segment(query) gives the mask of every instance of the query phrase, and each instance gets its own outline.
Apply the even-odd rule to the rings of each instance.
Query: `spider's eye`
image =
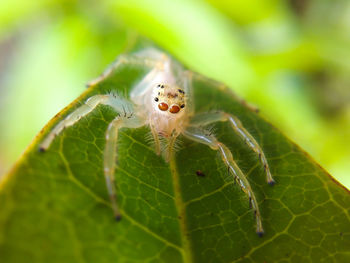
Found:
[[[155,100],[157,103],[159,101],[158,97],[155,97],[154,101]]]
[[[180,107],[176,106],[178,105],[173,105],[170,109],[169,111],[172,113],[178,113],[180,111]]]
[[[162,111],[166,111],[168,108],[168,104],[161,102],[163,103],[159,103],[158,106],[158,108]]]

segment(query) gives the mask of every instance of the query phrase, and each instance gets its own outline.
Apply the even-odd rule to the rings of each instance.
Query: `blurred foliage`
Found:
[[[171,53],[190,68],[226,83],[244,98],[260,107],[264,116],[305,149],[333,175],[349,187],[350,155],[350,39],[350,2],[346,0],[325,1],[307,0],[237,0],[233,2],[226,0],[182,0],[174,1],[152,0],[89,1],[47,0],[28,1],[24,0],[1,0],[0,8],[0,166],[4,173],[44,124],[62,108],[84,90],[84,83],[96,76],[118,55],[131,46],[138,34],[144,35]]]

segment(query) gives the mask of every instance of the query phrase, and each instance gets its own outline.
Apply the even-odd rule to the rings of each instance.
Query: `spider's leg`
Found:
[[[168,140],[168,142],[166,154],[165,158],[167,162],[169,162],[171,157],[172,157],[174,150],[175,143],[178,135],[179,134],[173,133]]]
[[[139,66],[143,66],[151,68],[155,67],[160,62],[152,58],[147,58],[135,55],[121,55],[117,57],[117,58],[100,76],[90,81],[87,85],[87,87],[89,87],[93,86],[102,81],[107,77],[116,69],[120,66],[122,65]]]
[[[40,144],[39,149],[41,151],[45,151],[49,147],[51,143],[58,134],[65,128],[72,125],[78,121],[83,117],[92,111],[97,105],[102,104],[109,99],[109,95],[95,95],[97,96],[90,97],[85,103],[70,114],[63,120],[56,125],[52,130],[46,137],[42,143]]]
[[[249,103],[235,93],[226,85],[222,83],[209,78],[204,76],[200,74],[195,72],[191,72],[192,76],[192,79],[195,79],[199,81],[207,83],[219,89],[220,90],[224,90],[230,93],[236,100],[240,102],[244,107],[253,112],[259,112],[259,110],[256,106]]]
[[[246,195],[248,196],[250,205],[251,205],[255,215],[256,219],[256,231],[259,236],[263,235],[263,230],[260,213],[258,205],[256,198],[247,178],[244,174],[240,169],[237,164],[234,160],[232,154],[228,148],[224,144],[220,142],[212,135],[205,134],[207,133],[199,128],[194,127],[190,127],[182,133],[183,135],[189,139],[204,144],[208,145],[210,148],[219,152],[223,161],[230,171],[234,177],[234,179],[238,184]]]
[[[155,125],[150,124],[150,127],[152,135],[154,140],[155,146],[155,150],[157,155],[160,155],[160,143],[159,136],[154,126]]]
[[[74,125],[75,123],[95,109],[99,104],[103,104],[108,105],[114,108],[118,112],[122,112],[122,109],[125,108],[132,110],[132,104],[124,99],[123,99],[112,94],[107,94],[103,95],[96,95],[91,97],[81,106],[71,113],[63,120],[58,123],[45,138],[38,148],[42,152],[47,150],[57,135],[61,133],[64,128]]]
[[[266,179],[269,185],[273,185],[276,183],[272,177],[268,163],[264,153],[260,146],[251,134],[245,129],[240,120],[236,117],[227,113],[218,111],[220,112],[212,112],[199,114],[193,117],[190,124],[192,126],[204,126],[215,122],[222,121],[228,121],[233,129],[256,154],[258,155],[266,173]]]
[[[185,95],[186,97],[187,103],[186,108],[185,108],[189,115],[193,115],[194,111],[193,94],[193,75],[197,73],[187,70],[183,72],[184,77],[182,79],[183,83],[182,84],[186,93]]]
[[[130,128],[134,128],[141,127],[143,124],[141,120],[137,117],[132,117],[130,118],[122,116],[118,116],[110,123],[107,129],[106,134],[106,142],[104,152],[104,172],[106,183],[107,188],[111,202],[114,215],[116,220],[121,220],[121,215],[117,203],[116,195],[115,182],[115,169],[117,158],[117,142],[119,129],[123,127]]]

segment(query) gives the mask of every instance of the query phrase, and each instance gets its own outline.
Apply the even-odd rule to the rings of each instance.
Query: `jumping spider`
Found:
[[[173,154],[175,141],[180,134],[193,141],[207,145],[212,149],[219,152],[222,159],[230,173],[247,196],[256,218],[256,230],[259,235],[263,235],[263,230],[258,203],[245,174],[239,168],[227,146],[220,142],[212,133],[208,133],[203,127],[219,121],[229,123],[234,131],[258,156],[265,170],[267,182],[273,186],[274,182],[264,153],[259,145],[249,132],[245,129],[238,118],[230,114],[220,111],[195,114],[191,83],[192,78],[201,76],[195,73],[184,70],[181,65],[159,50],[153,49],[146,49],[127,56],[121,56],[99,77],[91,82],[88,86],[92,86],[103,80],[114,70],[123,64],[128,65],[144,66],[150,70],[141,81],[133,87],[129,95],[130,100],[111,93],[92,96],[82,105],[55,126],[40,145],[40,151],[46,151],[56,136],[62,132],[64,128],[71,126],[95,109],[100,104],[107,105],[113,108],[118,114],[110,123],[105,134],[106,142],[104,152],[104,174],[114,214],[118,221],[121,217],[117,203],[114,176],[117,156],[116,149],[119,129],[123,127],[130,128],[137,128],[146,125],[150,127],[155,144],[155,150],[158,155],[162,152],[160,145],[160,136],[168,142],[165,151],[165,160],[169,160]]]

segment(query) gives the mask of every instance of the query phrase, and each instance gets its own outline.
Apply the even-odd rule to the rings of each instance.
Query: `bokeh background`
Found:
[[[228,84],[237,93],[248,101],[259,106],[262,115],[313,156],[321,165],[346,186],[350,186],[350,0],[342,0],[167,0],[89,0],[0,0],[0,176],[6,173],[46,122],[83,91],[88,80],[93,79],[119,54],[127,51],[140,36],[144,36],[171,53],[189,68]]]

